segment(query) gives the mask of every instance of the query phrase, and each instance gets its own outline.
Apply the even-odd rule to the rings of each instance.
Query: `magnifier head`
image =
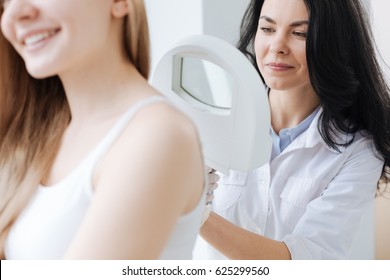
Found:
[[[206,35],[194,35],[186,38],[176,44],[162,56],[156,67],[151,79],[151,84],[164,94],[180,109],[192,118],[199,131],[206,165],[227,174],[230,169],[243,171],[247,171],[261,166],[269,160],[272,147],[272,142],[270,136],[270,112],[267,91],[256,70],[246,57],[237,49],[228,43],[218,38]]]

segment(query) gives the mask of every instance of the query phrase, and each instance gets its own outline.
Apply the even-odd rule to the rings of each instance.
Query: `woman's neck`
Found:
[[[296,126],[309,116],[318,106],[320,104],[320,100],[311,87],[305,87],[307,88],[302,88],[290,90],[278,90],[270,89],[269,98],[271,110],[271,123],[274,130],[277,134],[282,128],[291,128]]]
[[[83,123],[98,121],[106,118],[113,117],[126,109],[131,102],[131,99],[136,96],[138,92],[142,92],[147,82],[139,73],[131,63],[113,63],[109,66],[102,65],[95,67],[90,67],[86,70],[76,71],[62,75],[60,77],[64,86],[72,117],[72,122]]]

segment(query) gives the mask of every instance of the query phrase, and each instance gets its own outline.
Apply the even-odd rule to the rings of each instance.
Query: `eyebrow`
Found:
[[[289,24],[290,27],[295,27],[303,25],[308,25],[308,20],[299,20],[301,21],[296,21]],[[276,21],[266,16],[262,16],[258,19],[263,19],[271,23],[276,24]]]

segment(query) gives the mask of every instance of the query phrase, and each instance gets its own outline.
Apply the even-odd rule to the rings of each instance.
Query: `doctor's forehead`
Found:
[[[303,0],[286,0],[282,1],[278,0],[265,0],[261,9],[260,15],[260,19],[265,17],[269,19],[272,19],[275,24],[282,21],[296,22],[303,21],[308,21],[308,11],[306,6]]]

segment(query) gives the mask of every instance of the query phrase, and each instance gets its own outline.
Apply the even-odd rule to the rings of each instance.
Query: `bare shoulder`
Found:
[[[166,133],[165,137],[175,136],[183,140],[193,140],[198,141],[197,129],[191,119],[184,113],[170,103],[169,99],[165,97],[157,90],[148,84],[145,84],[143,90],[147,95],[144,99],[155,96],[162,97],[161,101],[155,102],[141,108],[136,114],[129,124],[128,129],[129,131],[139,129],[143,130],[150,129],[149,133],[160,133],[164,130]]]
[[[162,188],[165,192],[185,198],[183,207],[184,211],[189,210],[198,202],[204,186],[204,168],[201,147],[196,126],[187,116],[168,102],[162,101],[152,103],[139,109],[116,142],[104,160],[102,168],[107,181],[114,177],[116,181],[131,182],[116,185],[123,185],[127,187],[132,184],[148,188],[155,193],[160,193]]]
[[[192,120],[185,114],[175,107],[167,100],[161,99],[161,101],[150,103],[140,108],[129,122],[121,135],[119,140],[116,144],[122,151],[129,150],[136,146],[137,150],[150,149],[160,149],[176,151],[172,156],[178,153],[180,149],[186,154],[200,154],[200,142],[198,132],[196,127]]]
[[[156,102],[145,107],[138,111],[134,118],[129,124],[123,136],[126,141],[140,141],[139,145],[142,143],[146,149],[150,149],[164,156],[165,153],[171,153],[167,161],[171,162],[175,160],[179,161],[181,157],[188,162],[191,159],[201,159],[201,147],[197,128],[190,118],[178,109],[168,102]]]
[[[197,131],[194,124],[190,118],[178,109],[168,102],[158,102],[144,109],[138,113],[139,116],[138,121],[142,121],[144,125],[157,126],[161,129],[166,129],[170,131],[183,134],[183,136],[197,137]]]

